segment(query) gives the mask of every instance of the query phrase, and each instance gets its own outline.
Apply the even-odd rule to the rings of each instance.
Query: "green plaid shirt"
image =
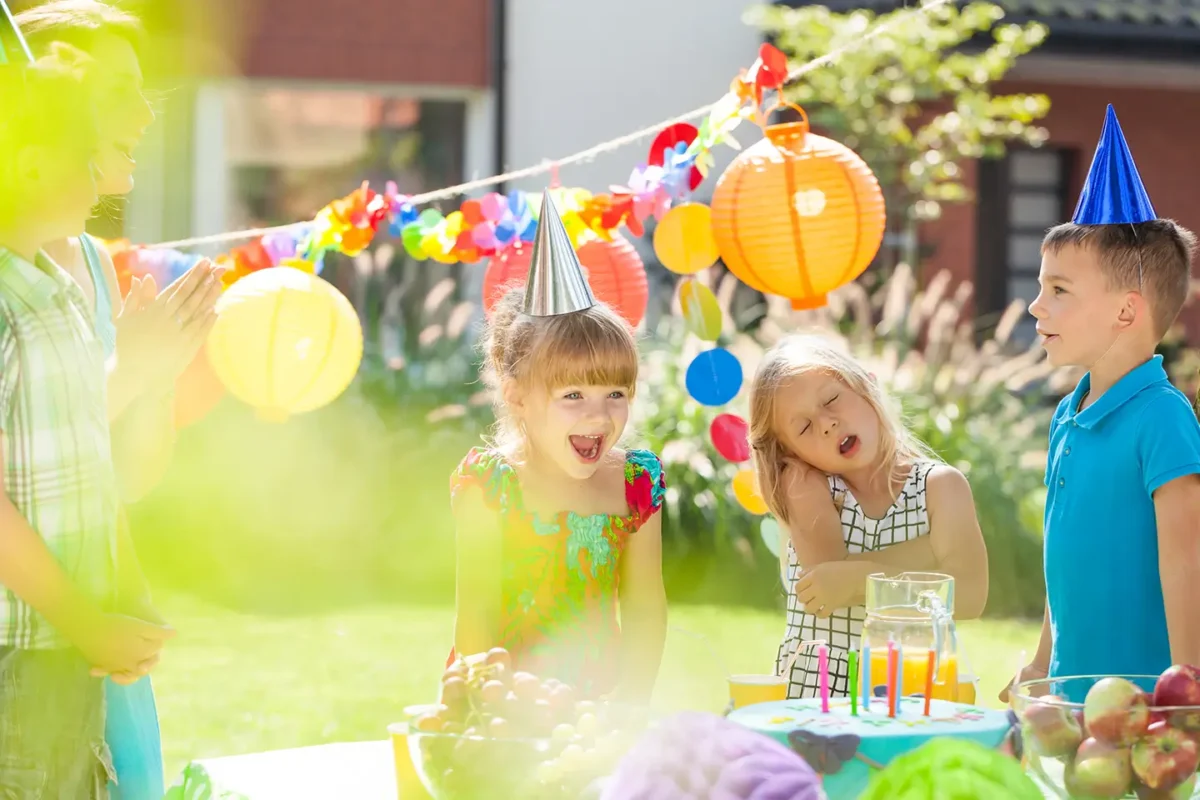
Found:
[[[75,585],[100,605],[110,606],[115,589],[117,493],[110,449],[104,357],[82,291],[64,271],[41,255],[35,265],[0,247],[0,426],[4,434],[4,484],[9,498],[41,538]],[[0,598],[0,645],[39,650],[66,645],[56,630],[7,589]]]

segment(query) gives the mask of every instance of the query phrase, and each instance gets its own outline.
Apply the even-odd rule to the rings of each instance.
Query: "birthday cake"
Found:
[[[1008,712],[937,700],[930,700],[929,716],[925,715],[925,699],[918,697],[901,698],[899,712],[893,717],[888,715],[888,702],[882,698],[872,698],[869,710],[860,706],[852,716],[850,701],[844,697],[830,700],[829,713],[822,713],[820,699],[789,700],[751,705],[731,712],[728,719],[787,745],[804,757],[811,767],[823,776],[824,788],[829,800],[854,800],[865,790],[873,774],[887,766],[897,757],[916,749],[931,739],[947,737],[975,742],[989,748],[999,748],[1005,743],[1013,724]]]

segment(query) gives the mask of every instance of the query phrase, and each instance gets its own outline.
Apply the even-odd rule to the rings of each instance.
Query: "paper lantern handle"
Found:
[[[809,120],[805,112],[800,106],[780,98],[776,103],[767,113],[784,108],[790,108],[799,115],[799,120],[763,127],[764,136],[777,148],[793,156],[799,156],[804,149],[805,139],[810,130]]]

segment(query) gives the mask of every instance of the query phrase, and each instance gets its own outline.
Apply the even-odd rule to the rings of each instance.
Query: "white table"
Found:
[[[194,761],[168,792],[166,800],[189,800],[194,797],[210,797],[214,800],[329,800],[334,797],[352,800],[398,800],[391,742],[373,742],[334,744]]]

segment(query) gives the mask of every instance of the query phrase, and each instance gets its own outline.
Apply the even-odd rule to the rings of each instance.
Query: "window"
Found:
[[[977,285],[979,313],[993,319],[1014,300],[1031,301],[1037,296],[1041,241],[1047,229],[1068,219],[1070,214],[1068,191],[1073,151],[1043,147],[1037,150],[1013,150],[1004,158],[979,162]],[[1034,319],[1026,315],[1014,335],[1022,343],[1031,341],[1036,336]]]
[[[231,227],[274,225],[310,218],[331,200],[348,194],[366,180],[380,190],[387,180],[396,180],[401,192],[412,194],[459,183],[463,177],[466,107],[464,100],[436,100],[358,90],[283,88],[242,84],[224,89],[225,153],[229,179],[227,224]]]

